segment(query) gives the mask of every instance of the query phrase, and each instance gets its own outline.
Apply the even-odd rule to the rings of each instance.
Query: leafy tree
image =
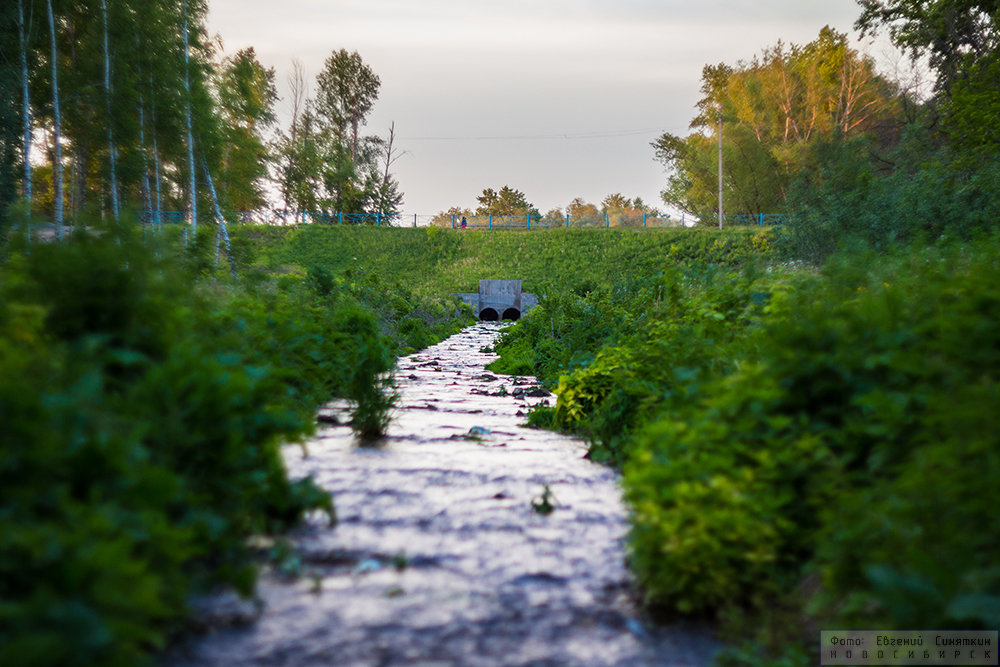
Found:
[[[204,32],[205,2],[201,0],[17,0],[18,20],[15,33],[22,46],[20,53],[9,53],[9,62],[19,64],[21,89],[15,99],[22,101],[23,154],[27,153],[34,129],[50,139],[47,164],[24,173],[20,189],[59,220],[64,207],[70,222],[86,209],[111,212],[140,204],[147,212],[165,205],[176,210],[195,189],[193,155],[188,153],[187,105],[191,102],[191,135],[197,139],[199,154],[218,165],[221,145],[216,107],[207,89],[213,54]],[[38,181],[39,197],[33,192],[32,181]]]
[[[996,120],[1000,107],[1000,10],[994,0],[859,0],[864,12],[855,24],[864,34],[873,34],[886,28],[893,43],[909,52],[914,59],[925,55],[936,74],[937,108],[944,120],[944,129],[952,145],[966,156],[969,165],[976,166],[982,157],[992,159],[1000,145],[1000,129]]]
[[[381,83],[379,78],[362,60],[357,52],[348,53],[345,49],[340,49],[327,58],[323,69],[317,77],[317,88],[316,109],[319,116],[333,131],[337,140],[349,147],[352,159],[357,159],[360,147],[359,127],[364,124],[377,99]]]
[[[311,102],[307,101],[303,112],[298,117],[293,119],[289,134],[282,134],[278,142],[279,162],[279,180],[286,203],[298,213],[319,211],[320,173],[323,167],[323,159],[317,122],[311,107]]]
[[[438,227],[451,227],[454,219],[457,225],[463,216],[467,218],[475,215],[471,209],[453,206],[448,209],[440,212],[432,217],[430,225]]]
[[[263,135],[264,130],[277,122],[273,107],[278,98],[273,68],[264,68],[257,58],[253,46],[241,50],[224,60],[216,84],[219,105],[224,125],[223,131],[224,143],[222,159],[222,174],[219,185],[223,199],[236,210],[244,211],[259,208],[265,201],[262,182],[267,176],[271,156]]]
[[[587,202],[578,196],[572,200],[566,209],[566,213],[573,218],[578,218],[586,216],[594,216],[599,214],[600,212],[594,204]]]
[[[394,128],[387,141],[375,136],[360,136],[360,130],[377,98],[380,80],[356,52],[349,54],[342,49],[330,55],[317,79],[317,96],[302,102],[304,83],[300,68],[293,71],[293,121],[288,133],[281,133],[278,142],[279,179],[286,203],[299,211],[322,212],[328,216],[336,212],[394,215],[403,199],[397,183],[390,173],[390,165],[399,157],[393,148]]]
[[[542,216],[541,221],[549,226],[561,226],[565,221],[565,214],[561,208],[556,207],[548,211]]]
[[[995,0],[858,0],[863,10],[855,25],[863,34],[873,34],[886,27],[891,39],[897,46],[908,49],[914,56],[927,55],[931,66],[938,74],[939,89],[948,89],[954,81],[966,78],[969,66],[996,60],[1000,46],[1000,11]]]
[[[816,40],[804,46],[777,44],[749,62],[705,66],[702,75],[702,97],[691,126],[696,132],[684,138],[665,133],[653,143],[656,158],[667,167],[669,176],[662,196],[666,202],[705,217],[717,204],[717,120],[720,112],[723,120],[723,199],[726,212],[757,213],[783,209],[790,177],[808,165],[811,142],[836,136],[874,135],[885,145],[897,140],[900,126],[899,95],[894,85],[876,73],[873,62],[848,46],[846,35],[824,27]]]
[[[541,217],[537,208],[526,200],[524,193],[505,185],[498,192],[490,188],[484,189],[482,194],[476,198],[479,203],[476,213],[477,215],[518,216],[530,215],[533,220]]]
[[[394,122],[390,128],[389,139],[384,143],[381,155],[381,165],[383,169],[381,175],[370,171],[369,178],[375,182],[370,186],[372,193],[372,210],[380,216],[391,218],[397,216],[403,199],[403,195],[399,188],[399,183],[390,172],[390,166],[403,155],[393,148],[394,140]]]
[[[601,212],[614,214],[623,213],[631,209],[632,205],[631,201],[620,193],[615,193],[606,196],[601,204]]]

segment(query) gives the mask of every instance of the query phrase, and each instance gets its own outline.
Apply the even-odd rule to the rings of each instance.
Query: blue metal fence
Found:
[[[693,219],[683,215],[679,217],[646,213],[642,214],[603,214],[533,217],[529,215],[465,215],[465,229],[501,230],[505,229],[602,228],[656,228],[689,226]],[[463,216],[403,214],[390,216],[377,213],[299,212],[280,210],[261,210],[232,213],[227,219],[233,223],[287,226],[306,224],[371,226],[378,227],[439,227],[462,228]],[[783,224],[786,220],[785,214],[731,214],[724,217],[723,226],[766,226]],[[140,212],[137,216],[142,223],[182,224],[186,222],[186,213],[181,211],[155,211],[151,213]],[[717,218],[706,218],[708,224],[717,223]]]

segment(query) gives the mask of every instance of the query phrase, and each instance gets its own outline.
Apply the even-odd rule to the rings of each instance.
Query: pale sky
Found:
[[[521,191],[543,213],[579,197],[598,205],[607,194],[619,192],[665,209],[658,195],[666,182],[662,166],[654,160],[650,142],[665,131],[685,136],[698,99],[703,65],[748,60],[778,41],[803,44],[813,40],[825,24],[845,33],[880,64],[893,60],[883,42],[859,44],[852,26],[861,9],[852,0],[286,0],[210,0],[209,33],[222,37],[227,54],[252,45],[263,65],[276,68],[280,100],[278,112],[285,126],[290,113],[287,78],[294,58],[302,61],[311,89],[325,59],[335,50],[357,51],[383,82],[366,130],[387,137],[390,123],[395,122],[397,147],[407,153],[392,168],[404,193],[403,214],[432,215],[453,206],[474,208],[481,190],[508,185]]]

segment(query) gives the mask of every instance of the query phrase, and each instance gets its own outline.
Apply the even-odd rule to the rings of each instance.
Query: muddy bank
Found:
[[[480,351],[491,345],[499,329],[495,324],[479,324],[425,351],[400,360],[397,375],[402,399],[388,437],[379,447],[359,448],[346,426],[327,422],[308,444],[308,457],[296,446],[285,453],[292,476],[311,475],[334,494],[340,523],[330,530],[319,517],[290,537],[300,555],[292,565],[302,575],[292,582],[272,571],[260,579],[260,613],[251,605],[208,600],[205,613],[214,626],[229,618],[256,617],[249,626],[217,627],[205,636],[192,637],[163,656],[168,665],[707,665],[715,645],[706,629],[689,623],[662,628],[646,625],[632,602],[623,548],[627,522],[615,473],[583,459],[584,445],[576,440],[519,426],[530,405],[548,398],[529,380],[494,375],[483,368],[494,356]],[[325,422],[347,421],[341,409],[334,405],[323,412]],[[547,515],[535,510],[545,497],[555,509]]]

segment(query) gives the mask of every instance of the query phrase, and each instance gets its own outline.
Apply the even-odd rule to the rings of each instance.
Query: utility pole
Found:
[[[718,223],[720,231],[723,227],[723,183],[722,160],[722,104],[717,104],[718,128],[717,132],[718,136],[718,212],[719,218]]]

